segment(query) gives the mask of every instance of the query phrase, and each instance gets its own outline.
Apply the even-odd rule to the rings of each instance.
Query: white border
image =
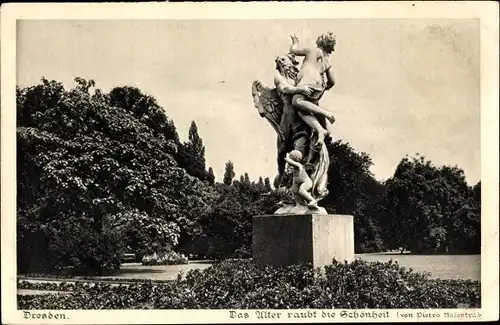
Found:
[[[15,220],[16,213],[15,202],[15,150],[16,19],[281,19],[314,18],[480,18],[481,46],[481,165],[482,195],[482,251],[481,260],[482,308],[470,311],[482,315],[480,320],[498,320],[499,314],[498,220],[499,212],[498,204],[499,190],[498,164],[499,160],[498,148],[499,66],[498,56],[499,34],[498,3],[489,1],[455,2],[436,1],[428,2],[355,2],[327,3],[315,2],[271,3],[189,3],[91,4],[87,3],[65,4],[4,4],[1,8],[1,166],[1,213],[3,217],[1,222],[2,300],[2,323],[17,324],[65,323],[78,324],[88,323],[95,324],[144,323],[153,324],[166,323],[309,322],[378,321],[371,319],[342,318],[338,309],[335,318],[259,320],[254,317],[249,319],[230,319],[228,310],[148,311],[121,310],[117,311],[65,311],[67,321],[40,319],[23,319],[23,311],[16,311]],[[389,310],[391,321],[406,321],[397,314],[410,311],[414,312],[439,313],[441,317],[416,319],[419,321],[450,321],[475,319],[443,318],[444,310]],[[385,323],[389,319],[379,319]]]

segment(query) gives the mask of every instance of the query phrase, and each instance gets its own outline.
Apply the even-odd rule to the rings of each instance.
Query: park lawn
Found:
[[[432,278],[449,279],[467,279],[477,281],[481,280],[481,255],[418,255],[407,253],[403,254],[391,252],[387,253],[357,254],[356,257],[367,261],[373,262],[377,261],[382,262],[387,262],[392,259],[400,265],[406,267],[410,267],[417,272],[429,272]]]
[[[480,281],[481,276],[480,271],[480,255],[425,255],[403,254],[388,252],[384,253],[356,254],[356,259],[360,259],[372,262],[386,262],[393,260],[403,267],[410,268],[417,272],[428,272],[432,278],[447,279],[462,279],[467,280]],[[125,280],[133,279],[156,280],[175,280],[179,274],[186,274],[189,270],[196,269],[204,269],[209,267],[211,263],[207,261],[190,261],[190,264],[174,265],[145,266],[138,263],[123,264],[117,273],[107,276],[97,277],[104,280],[116,279],[117,278]],[[20,278],[27,278],[21,274]]]
[[[429,272],[432,278],[449,279],[461,279],[480,280],[481,276],[480,271],[480,255],[422,255],[391,253],[356,254],[356,259],[360,259],[372,262],[387,262],[391,260],[395,261],[402,266],[412,269],[417,272]],[[185,273],[192,269],[204,269],[212,265],[208,263],[199,263],[193,261],[188,264],[182,265],[152,266],[143,266],[139,264],[127,264],[123,265],[116,275],[106,276],[102,278],[120,278],[127,279],[134,278],[139,279],[162,280],[174,280],[180,272]]]

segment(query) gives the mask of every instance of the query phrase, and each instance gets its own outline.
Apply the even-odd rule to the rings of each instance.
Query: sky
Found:
[[[405,155],[415,156],[417,152],[438,165],[455,165],[464,170],[468,183],[472,185],[480,180],[480,74],[479,22],[473,19],[303,19],[295,20],[18,20],[17,37],[17,85],[23,87],[38,84],[42,77],[62,82],[66,88],[74,87],[74,77],[96,80],[96,88],[107,91],[116,86],[136,86],[156,99],[174,121],[182,141],[186,140],[191,121],[196,121],[199,133],[205,143],[207,168],[212,167],[218,181],[222,180],[225,162],[233,160],[237,177],[247,171],[253,181],[260,176],[273,178],[276,174],[276,134],[268,122],[259,116],[252,100],[251,83],[258,78],[271,87],[275,70],[274,57],[288,52],[291,33],[295,33],[303,43],[313,44],[317,36],[326,31],[333,31],[337,37],[337,47],[331,58],[337,84],[325,94],[319,104],[335,114],[337,120],[331,129],[333,137],[349,143],[356,150],[369,154],[374,164],[371,169],[375,177],[382,181],[392,176],[397,165]]]

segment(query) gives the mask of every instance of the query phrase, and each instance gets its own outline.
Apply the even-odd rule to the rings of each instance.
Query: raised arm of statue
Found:
[[[301,46],[298,38],[295,34],[291,34],[292,44],[290,48],[290,53],[300,56],[306,56],[311,50],[311,48]]]

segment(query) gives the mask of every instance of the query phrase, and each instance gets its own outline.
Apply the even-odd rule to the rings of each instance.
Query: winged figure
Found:
[[[284,131],[282,128],[281,123],[283,112],[283,103],[279,96],[276,88],[271,88],[267,86],[259,80],[257,80],[252,83],[252,96],[254,101],[254,105],[257,109],[261,117],[264,117],[271,125],[278,135],[278,141],[285,141],[285,136]]]
[[[310,125],[321,121],[320,117],[309,115],[305,117],[292,106],[292,96],[297,93],[301,93],[305,89],[294,86],[298,70],[293,54],[279,56],[276,60],[276,68],[278,73],[274,81],[274,87],[269,87],[259,80],[255,80],[252,84],[252,94],[254,105],[261,117],[265,118],[277,133],[277,147],[278,183],[282,183],[286,164],[285,157],[293,150],[300,151],[305,160],[305,165],[313,184],[310,193],[317,202],[327,195],[327,177],[329,162],[329,157],[326,145],[316,149],[314,145],[317,141],[317,136]]]

